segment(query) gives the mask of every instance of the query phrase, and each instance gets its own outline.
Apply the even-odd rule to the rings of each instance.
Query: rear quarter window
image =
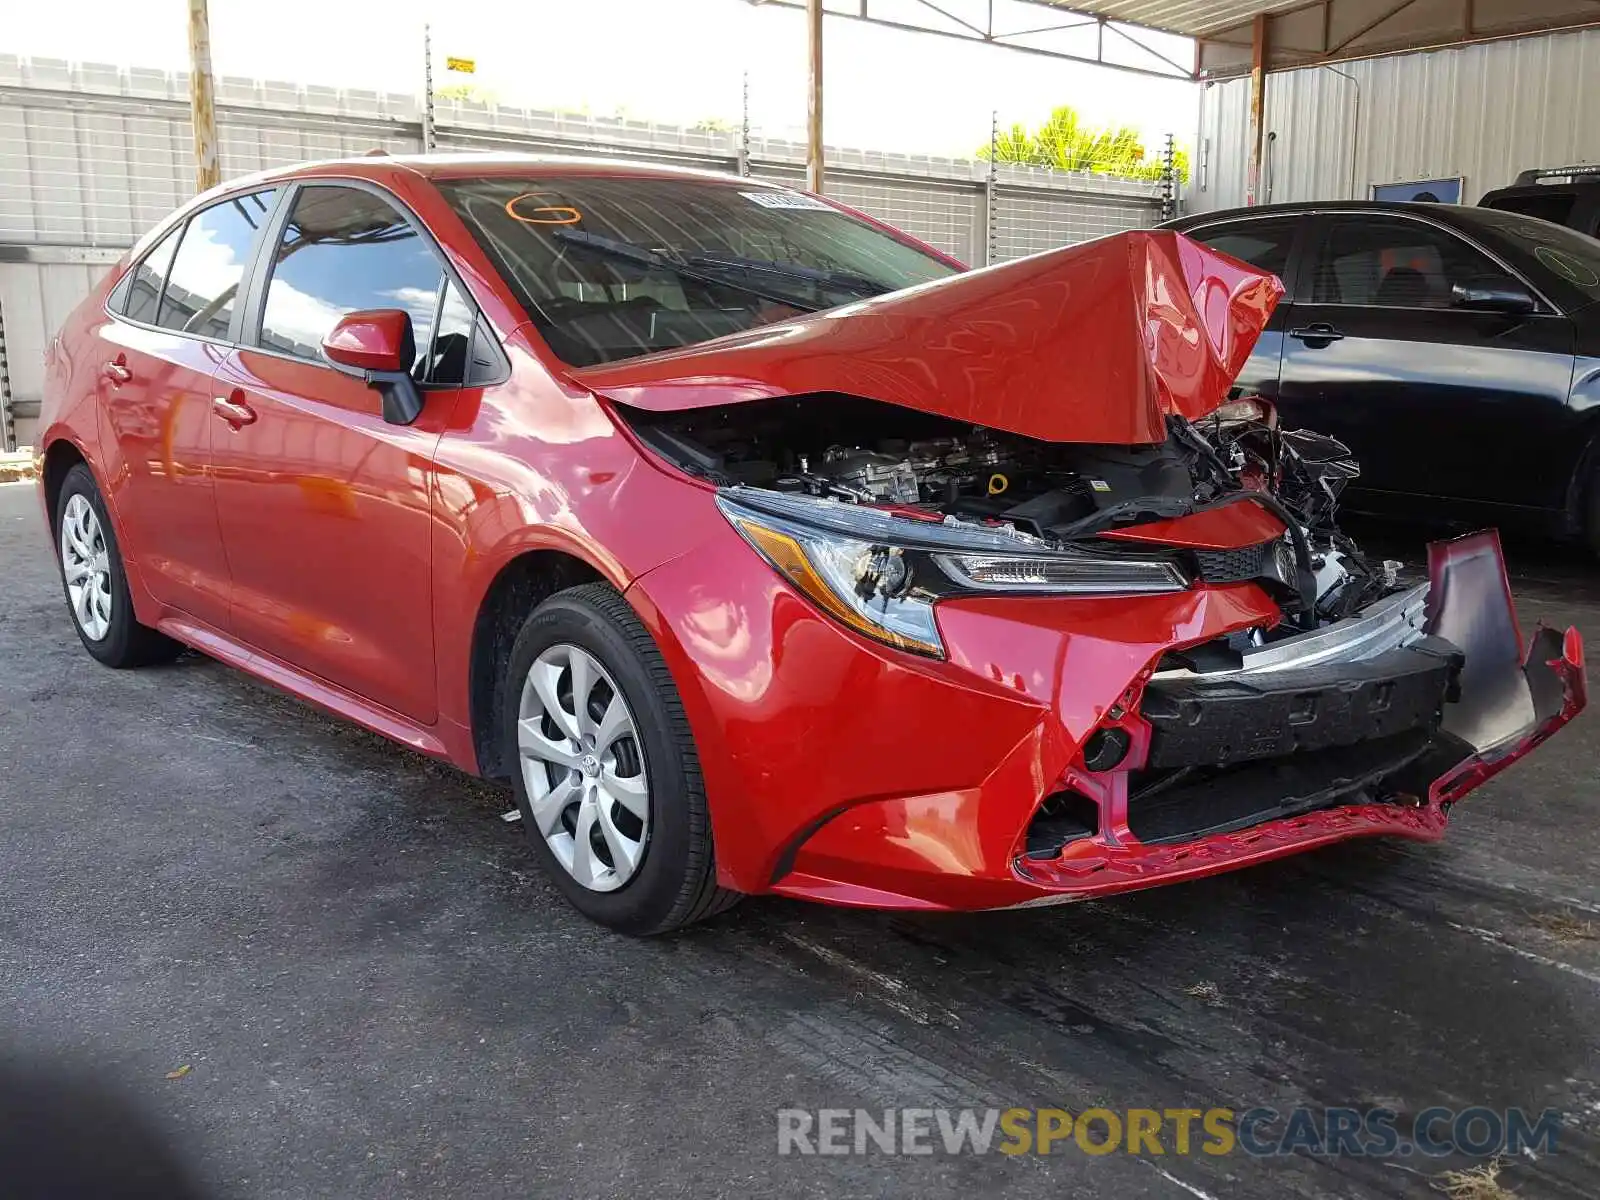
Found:
[[[1513,212],[1563,225],[1570,223],[1576,200],[1576,194],[1570,190],[1560,189],[1550,189],[1534,195],[1516,195],[1496,198],[1485,206],[1502,211]]]
[[[124,284],[120,286],[114,310],[132,321],[152,325],[156,323],[160,296],[181,231],[181,225],[172,230],[133,268]]]

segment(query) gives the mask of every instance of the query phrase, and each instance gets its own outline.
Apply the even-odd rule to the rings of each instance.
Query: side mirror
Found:
[[[360,376],[381,394],[384,421],[398,425],[410,425],[420,415],[423,405],[422,396],[408,369],[415,358],[415,345],[410,316],[398,308],[350,312],[340,319],[322,340],[322,354],[337,369]]]
[[[1456,308],[1508,314],[1524,314],[1534,312],[1538,306],[1534,298],[1522,285],[1501,277],[1488,276],[1475,278],[1465,283],[1455,284],[1452,289],[1453,304]]]

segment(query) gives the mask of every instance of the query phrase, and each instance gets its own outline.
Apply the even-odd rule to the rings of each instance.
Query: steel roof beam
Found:
[[[876,15],[871,9],[871,0],[861,0],[857,10],[826,9],[827,16],[905,32],[928,34],[971,43],[995,45],[1008,50],[1065,61],[1077,62],[1155,78],[1193,80],[1198,73],[1189,66],[1181,65],[1133,37],[1123,26],[1139,29],[1152,28],[1129,22],[1112,23],[1107,17],[1082,12],[1043,0],[1015,0],[1022,3],[1080,16],[1085,19],[1054,26],[1008,32],[999,32],[968,22],[929,0],[916,0],[924,7],[957,25],[959,29],[917,24]],[[1166,69],[1128,64],[1107,59],[1104,55],[1105,38],[1097,38],[1096,54],[1092,55],[1026,44],[1012,39],[1044,33],[1096,26],[1111,29],[1137,48],[1159,60]],[[747,0],[753,5],[805,11],[806,0]]]

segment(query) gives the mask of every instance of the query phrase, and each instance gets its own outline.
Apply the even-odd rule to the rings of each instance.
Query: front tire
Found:
[[[607,584],[590,584],[560,592],[536,609],[520,631],[508,660],[501,693],[501,731],[524,824],[540,860],[568,901],[587,917],[626,933],[643,936],[668,932],[723,911],[740,895],[717,886],[710,821],[696,751],[681,700],[658,648],[629,605]]]
[[[135,615],[122,558],[107,507],[88,466],[78,462],[67,472],[57,499],[54,530],[58,563],[75,629],[88,652],[102,664],[120,669],[171,661],[183,647],[157,631],[139,623]]]

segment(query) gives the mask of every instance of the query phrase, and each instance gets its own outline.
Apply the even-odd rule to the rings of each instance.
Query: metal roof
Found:
[[[1197,38],[1199,73],[1209,76],[1237,75],[1251,70],[1253,20],[1258,15],[1266,15],[1267,67],[1274,70],[1600,25],[1600,5],[1594,0],[1028,0],[1034,4]]]
[[[1034,0],[1045,5],[1197,38],[1213,32],[1248,24],[1258,12],[1272,13],[1305,6],[1305,0],[1223,0],[1069,0]]]
[[[1252,69],[1253,21],[1264,15],[1269,71],[1600,25],[1600,0],[1014,0],[1010,21],[996,15],[996,6],[983,0],[824,0],[826,14],[891,28],[1000,45],[1019,51],[1171,78],[1224,77],[1247,73]],[[1147,29],[1196,39],[1195,54],[1172,54],[1150,43]],[[1070,29],[1082,33],[1099,26],[1090,50],[1039,39],[1062,36]],[[1013,24],[1018,4],[1052,11],[1033,28],[1019,29]],[[807,0],[749,0],[753,3],[803,9]]]

